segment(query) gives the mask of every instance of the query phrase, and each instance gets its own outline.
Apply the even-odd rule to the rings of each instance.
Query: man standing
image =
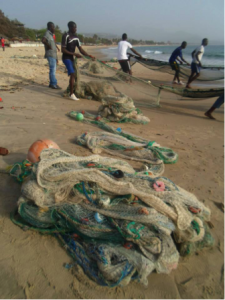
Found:
[[[83,57],[79,54],[75,54],[76,47],[78,47],[80,53],[84,55],[84,56],[88,56],[94,59],[96,59],[94,57],[86,53],[81,46],[79,39],[76,34],[77,30],[77,26],[75,22],[69,21],[68,26],[69,31],[62,36],[61,50],[63,54],[62,57],[63,63],[64,63],[66,67],[68,72],[68,76],[70,76],[69,84],[70,90],[70,99],[75,100],[79,100],[74,93],[74,84],[76,77],[76,71],[74,65],[74,56],[75,58],[79,58]]]
[[[132,75],[132,73],[129,61],[130,59],[127,54],[127,50],[129,49],[135,54],[142,58],[143,58],[141,54],[140,54],[134,49],[133,49],[132,45],[128,42],[127,41],[127,35],[125,32],[122,36],[122,42],[121,40],[118,44],[118,51],[117,58],[123,71],[124,72],[129,74]]]
[[[176,62],[178,62],[181,64],[183,64],[184,61],[187,65],[191,66],[190,65],[186,60],[184,60],[182,53],[182,49],[185,49],[187,45],[187,42],[183,41],[185,42],[182,42],[181,46],[177,48],[173,51],[169,60],[170,65],[172,69],[173,70],[175,71],[175,75],[173,81],[174,84],[184,85],[185,84],[181,81],[180,80],[179,76],[180,70],[179,64]]]
[[[205,37],[202,41],[202,45],[196,48],[192,53],[192,58],[193,58],[191,66],[191,74],[187,83],[186,88],[191,88],[190,85],[191,81],[192,82],[200,76],[200,71],[202,66],[201,64],[201,60],[204,53],[205,46],[209,45],[208,44],[208,39],[206,38]]]
[[[5,39],[1,37],[1,43],[3,50],[4,52],[5,50]]]
[[[47,30],[43,38],[42,39],[42,43],[44,44],[45,48],[45,58],[47,58],[49,65],[49,76],[50,82],[49,87],[53,89],[62,89],[57,85],[57,81],[55,76],[56,70],[57,60],[58,62],[57,54],[57,50],[55,42],[53,36],[55,29],[54,23],[50,22],[48,22],[47,25]]]

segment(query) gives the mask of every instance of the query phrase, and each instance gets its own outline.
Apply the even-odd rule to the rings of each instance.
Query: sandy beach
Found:
[[[22,230],[11,222],[10,213],[15,210],[21,186],[6,174],[0,173],[0,254],[0,290],[1,298],[61,298],[138,299],[173,298],[177,299],[200,298],[209,299],[224,298],[224,214],[219,205],[224,202],[224,108],[222,107],[214,112],[215,121],[205,118],[204,113],[214,102],[216,98],[196,100],[184,99],[180,96],[162,91],[160,108],[150,108],[145,101],[135,100],[135,104],[151,121],[148,125],[118,124],[122,129],[171,148],[179,154],[179,161],[173,165],[166,165],[164,175],[180,186],[197,196],[211,211],[211,221],[214,226],[211,230],[215,243],[213,249],[202,251],[189,258],[180,258],[178,268],[168,275],[152,273],[148,278],[148,287],[134,281],[125,287],[108,288],[99,286],[89,279],[80,267],[76,266],[69,270],[63,266],[73,260],[60,245],[54,237]],[[38,139],[48,138],[54,140],[63,150],[78,156],[91,155],[90,150],[74,144],[74,138],[86,131],[97,131],[96,127],[76,122],[65,115],[72,110],[84,110],[96,114],[100,103],[95,101],[85,99],[75,102],[63,97],[63,91],[67,88],[68,78],[59,52],[59,63],[56,75],[61,90],[48,89],[49,80],[48,75],[49,71],[47,62],[44,58],[44,48],[7,48],[4,53],[0,48],[0,95],[2,99],[0,113],[0,146],[9,149],[9,156],[0,156],[0,169],[4,170],[7,166],[25,160],[28,149],[32,143]],[[133,75],[149,79],[153,82],[164,82],[171,83],[173,76],[149,70],[137,64],[133,68]],[[84,50],[100,59],[105,59],[97,47],[89,46]],[[87,76],[81,75],[81,80],[90,81]],[[193,88],[197,87],[199,83],[193,83]],[[134,166],[134,162],[127,161]]]

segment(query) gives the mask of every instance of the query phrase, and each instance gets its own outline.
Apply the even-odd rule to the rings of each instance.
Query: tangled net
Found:
[[[122,94],[118,97],[112,96],[106,96],[106,97],[102,99],[102,104],[99,108],[98,111],[98,115],[107,119],[112,122],[130,122],[138,124],[146,124],[150,121],[149,118],[145,117],[140,110],[141,109],[136,109],[132,99],[121,93]]]
[[[75,93],[78,97],[90,100],[102,101],[102,99],[108,95],[110,95],[116,97],[120,97],[120,93],[117,91],[116,90],[110,82],[105,81],[101,82],[91,81],[87,83],[84,82],[80,82],[79,86],[76,88],[76,92]],[[69,95],[69,89],[67,89],[66,95]]]
[[[168,148],[162,147],[154,141],[145,143],[135,142],[128,139],[122,136],[117,135],[112,133],[100,132],[93,132],[89,133],[85,133],[81,135],[76,138],[76,142],[80,145],[85,146],[91,150],[95,154],[99,154],[102,152],[104,152],[123,158],[144,163],[141,169],[142,172],[146,172],[153,177],[156,177],[163,174],[164,170],[164,163],[174,163],[178,160],[178,155],[172,150]]]
[[[153,59],[146,59],[144,60],[139,57],[135,56],[132,55],[131,60],[131,66],[135,64],[137,62],[142,65],[149,69],[157,71],[169,73],[169,74],[174,75],[174,71],[171,68],[169,62],[155,60]],[[206,81],[212,81],[224,79],[224,67],[203,67],[202,66],[200,76],[195,80]],[[180,67],[180,76],[184,78],[188,78],[191,74],[191,68],[186,65],[179,65]]]
[[[205,229],[206,223],[210,218],[210,212],[193,194],[189,193],[164,177],[153,178],[148,175],[140,175],[125,161],[93,155],[86,157],[77,157],[63,151],[55,149],[46,149],[41,152],[39,163],[27,167],[26,174],[30,174],[22,185],[21,194],[18,203],[18,213],[12,217],[13,222],[22,227],[56,235],[77,263],[81,265],[85,273],[97,283],[106,286],[127,285],[130,281],[135,279],[146,285],[148,275],[155,270],[159,273],[168,273],[177,267],[179,255],[172,236],[173,235],[177,243],[185,245],[182,254],[189,254],[197,249],[198,242],[211,247],[213,240]],[[17,164],[10,173],[21,181],[21,170],[26,171]]]
[[[94,61],[90,61],[86,63],[82,66],[82,68],[80,69],[84,70],[88,70],[88,71],[93,73],[94,74],[102,74],[104,73],[104,69],[103,66],[102,66],[96,62]]]
[[[159,89],[154,86],[150,84],[150,81],[146,81],[134,76],[132,76],[119,70],[108,63],[97,60],[95,61],[89,61],[91,59],[83,56],[83,59],[87,62],[83,66],[81,61],[78,67],[77,59],[74,60],[74,67],[76,75],[75,80],[74,91],[75,95],[81,98],[91,99],[95,100],[100,101],[107,96],[121,97],[121,94],[133,99],[133,101],[142,101],[146,102],[148,106],[159,106],[160,94]],[[69,85],[64,93],[65,98],[70,95],[70,90]],[[80,74],[85,75],[84,80],[80,81]],[[91,81],[87,82],[87,76],[91,77]]]
[[[74,67],[76,71],[76,80],[74,88],[74,92],[77,96],[81,98],[92,99],[97,101],[101,101],[102,103],[98,110],[98,115],[103,117],[107,120],[113,122],[130,122],[138,124],[146,124],[150,121],[149,118],[145,117],[140,110],[136,108],[134,104],[133,99],[118,91],[113,85],[110,81],[91,81],[87,83],[85,82],[80,82],[79,68],[78,67],[76,61],[74,63]],[[94,70],[101,69],[96,62],[88,62],[84,67],[88,64],[88,69]],[[68,96],[70,92],[69,86],[63,96]]]

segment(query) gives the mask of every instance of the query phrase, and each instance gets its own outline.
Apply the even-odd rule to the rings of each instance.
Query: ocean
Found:
[[[173,51],[178,45],[176,46],[134,46],[134,50],[135,48],[143,57],[162,61],[168,61],[170,56]],[[224,67],[224,46],[222,45],[207,45],[209,46],[205,47],[205,52],[202,59],[202,65],[205,66],[213,66]],[[200,45],[191,45],[186,47],[183,51],[183,55],[184,59],[191,63],[192,57],[191,59],[191,54],[194,49]],[[117,48],[116,46],[105,49],[100,50],[109,58],[109,59],[114,58],[117,56]]]

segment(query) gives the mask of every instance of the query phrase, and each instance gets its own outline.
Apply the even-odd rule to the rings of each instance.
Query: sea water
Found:
[[[154,45],[156,46],[133,46],[143,57],[163,61],[168,61],[172,52],[180,45],[160,46]],[[202,59],[202,66],[213,66],[224,67],[224,45],[209,45],[205,48],[205,52]],[[186,48],[182,50],[184,59],[190,63],[191,63],[192,59],[191,55],[192,51],[196,49],[200,45],[191,45],[186,47]],[[106,49],[101,50],[109,59],[117,57],[117,49],[116,45]]]

